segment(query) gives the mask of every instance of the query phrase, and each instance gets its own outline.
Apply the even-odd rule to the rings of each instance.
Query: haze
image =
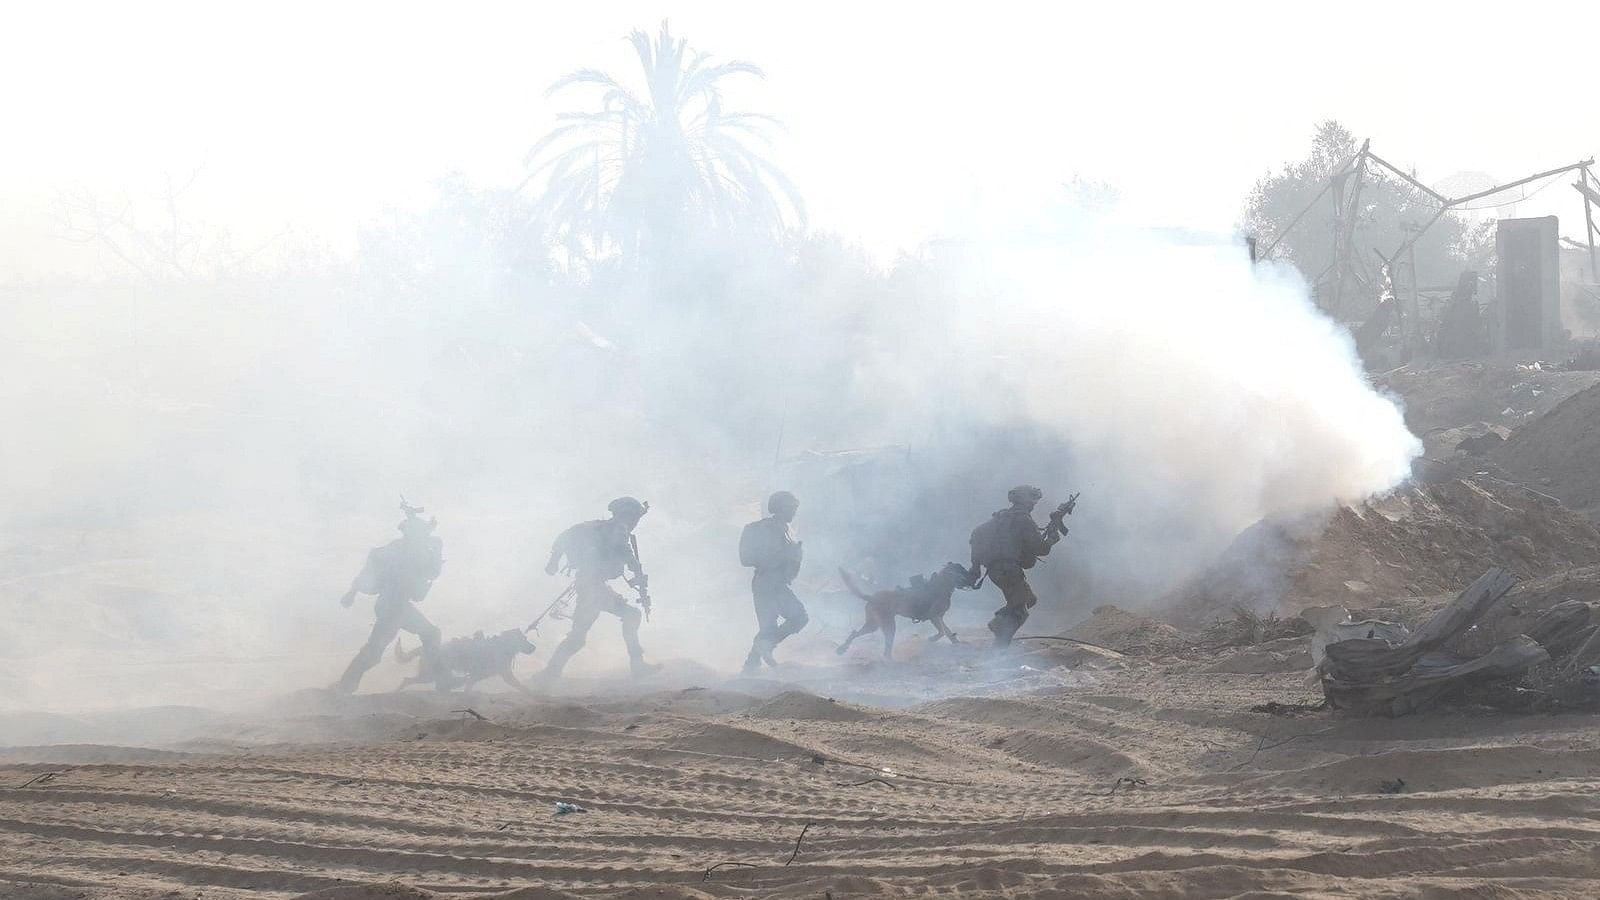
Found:
[[[1600,21],[1591,3],[1524,4],[1515,19],[1460,5],[1352,3],[1337,8],[1341,21],[1359,24],[1358,37],[1333,35],[1326,9],[1293,4],[1271,9],[1191,4],[985,4],[981,13],[946,7],[824,2],[775,11],[739,3],[473,4],[448,9],[426,4],[24,4],[11,10],[0,41],[6,139],[0,142],[0,280],[102,270],[81,248],[58,241],[53,199],[63,187],[140,200],[160,195],[165,174],[181,180],[201,166],[188,212],[247,246],[294,237],[348,252],[357,225],[388,206],[421,204],[433,179],[456,168],[480,185],[515,184],[523,152],[553,121],[543,90],[557,77],[582,65],[614,70],[630,64],[624,34],[667,18],[700,49],[761,64],[769,79],[736,87],[790,129],[773,153],[805,192],[813,225],[860,241],[885,260],[955,223],[978,201],[1006,208],[1039,188],[1079,176],[1115,185],[1130,220],[1229,232],[1253,181],[1302,152],[1315,122],[1334,117],[1430,183],[1464,171],[1509,179],[1600,152],[1592,47],[1577,35]],[[1578,215],[1573,193],[1563,188],[1522,203],[1518,215]]]

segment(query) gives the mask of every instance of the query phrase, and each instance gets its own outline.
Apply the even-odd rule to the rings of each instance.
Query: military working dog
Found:
[[[521,630],[513,628],[486,638],[481,631],[470,637],[453,639],[431,650],[426,645],[407,651],[397,640],[394,651],[398,661],[407,662],[422,656],[418,672],[406,678],[396,690],[402,690],[414,684],[433,684],[436,691],[470,690],[478,681],[498,676],[508,685],[524,693],[532,693],[514,674],[514,665],[518,655],[534,653],[535,647]]]
[[[842,656],[856,638],[879,630],[884,634],[884,659],[892,659],[897,617],[905,617],[914,621],[930,621],[937,630],[931,641],[947,638],[953,643],[959,642],[956,634],[946,626],[943,618],[951,606],[953,592],[959,588],[972,588],[974,580],[972,573],[958,563],[950,562],[928,577],[914,575],[909,586],[882,590],[869,594],[863,591],[845,570],[839,570],[843,582],[850,591],[865,602],[866,619],[862,626],[850,634],[835,651]]]

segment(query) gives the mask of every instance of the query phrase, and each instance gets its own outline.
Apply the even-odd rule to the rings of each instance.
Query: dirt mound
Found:
[[[814,755],[815,750],[753,730],[712,723],[703,723],[689,726],[664,744],[665,749],[695,753],[770,760],[808,757]]]
[[[1230,615],[1235,606],[1293,614],[1311,606],[1336,604],[1359,610],[1393,598],[1456,593],[1491,565],[1501,566],[1524,579],[1600,563],[1600,533],[1589,519],[1533,491],[1487,478],[1469,478],[1436,484],[1412,485],[1358,505],[1341,506],[1328,517],[1287,523],[1261,522],[1241,534],[1217,564],[1170,597],[1175,622],[1205,622]]]
[[[1216,660],[1204,666],[1201,671],[1216,673],[1245,674],[1257,674],[1307,671],[1313,666],[1309,637],[1289,637],[1252,646],[1224,649]]]
[[[1600,512],[1600,467],[1594,463],[1600,456],[1600,385],[1569,398],[1543,416],[1514,431],[1506,441],[1492,453],[1491,460],[1509,477],[1534,487],[1559,499],[1570,507],[1589,514]]]
[[[868,718],[870,714],[866,710],[828,698],[819,697],[808,692],[791,690],[783,692],[747,711],[746,716],[761,719],[779,719],[797,721],[809,720],[816,721],[854,722]]]
[[[1182,649],[1190,643],[1178,629],[1171,625],[1149,617],[1129,612],[1112,605],[1104,605],[1094,609],[1091,617],[1065,632],[1065,636],[1134,656],[1143,656],[1169,654]]]
[[[1600,384],[1600,371],[1555,371],[1540,363],[1521,364],[1510,362],[1460,362],[1404,367],[1375,378],[1376,387],[1390,391],[1402,398],[1407,427],[1427,441],[1431,432],[1478,423],[1514,427],[1539,417],[1574,395]]]
[[[294,900],[436,900],[438,894],[396,882],[367,884],[341,886],[310,892],[301,895]]]

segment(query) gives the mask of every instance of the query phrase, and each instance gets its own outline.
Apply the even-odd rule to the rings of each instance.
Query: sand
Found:
[[[668,690],[597,694],[600,683],[574,683],[574,695],[531,701],[482,694],[469,701],[489,722],[451,711],[461,698],[360,696],[342,708],[304,693],[253,724],[256,734],[278,739],[304,725],[317,742],[244,742],[238,717],[208,723],[209,735],[162,752],[103,744],[0,749],[0,896],[11,898],[306,898],[354,900],[490,897],[1304,897],[1591,896],[1600,871],[1600,734],[1595,716],[1495,717],[1447,713],[1396,721],[1343,720],[1318,712],[1288,718],[1249,711],[1257,703],[1309,699],[1300,673],[1236,674],[1201,671],[1205,663],[1120,659],[1072,682],[1043,649],[987,662],[975,649],[959,648],[925,665],[796,669],[793,680],[728,680]],[[904,688],[927,677],[932,665],[966,673],[960,692],[926,703]],[[845,700],[841,689],[904,701],[898,709]],[[577,803],[589,811],[556,817],[556,801]]]

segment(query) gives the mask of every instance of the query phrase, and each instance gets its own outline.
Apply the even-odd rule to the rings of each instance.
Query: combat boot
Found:
[[[988,628],[995,635],[994,648],[1002,648],[1008,646],[1027,617],[1026,612],[1013,610],[1008,608],[998,611],[988,624]]]

